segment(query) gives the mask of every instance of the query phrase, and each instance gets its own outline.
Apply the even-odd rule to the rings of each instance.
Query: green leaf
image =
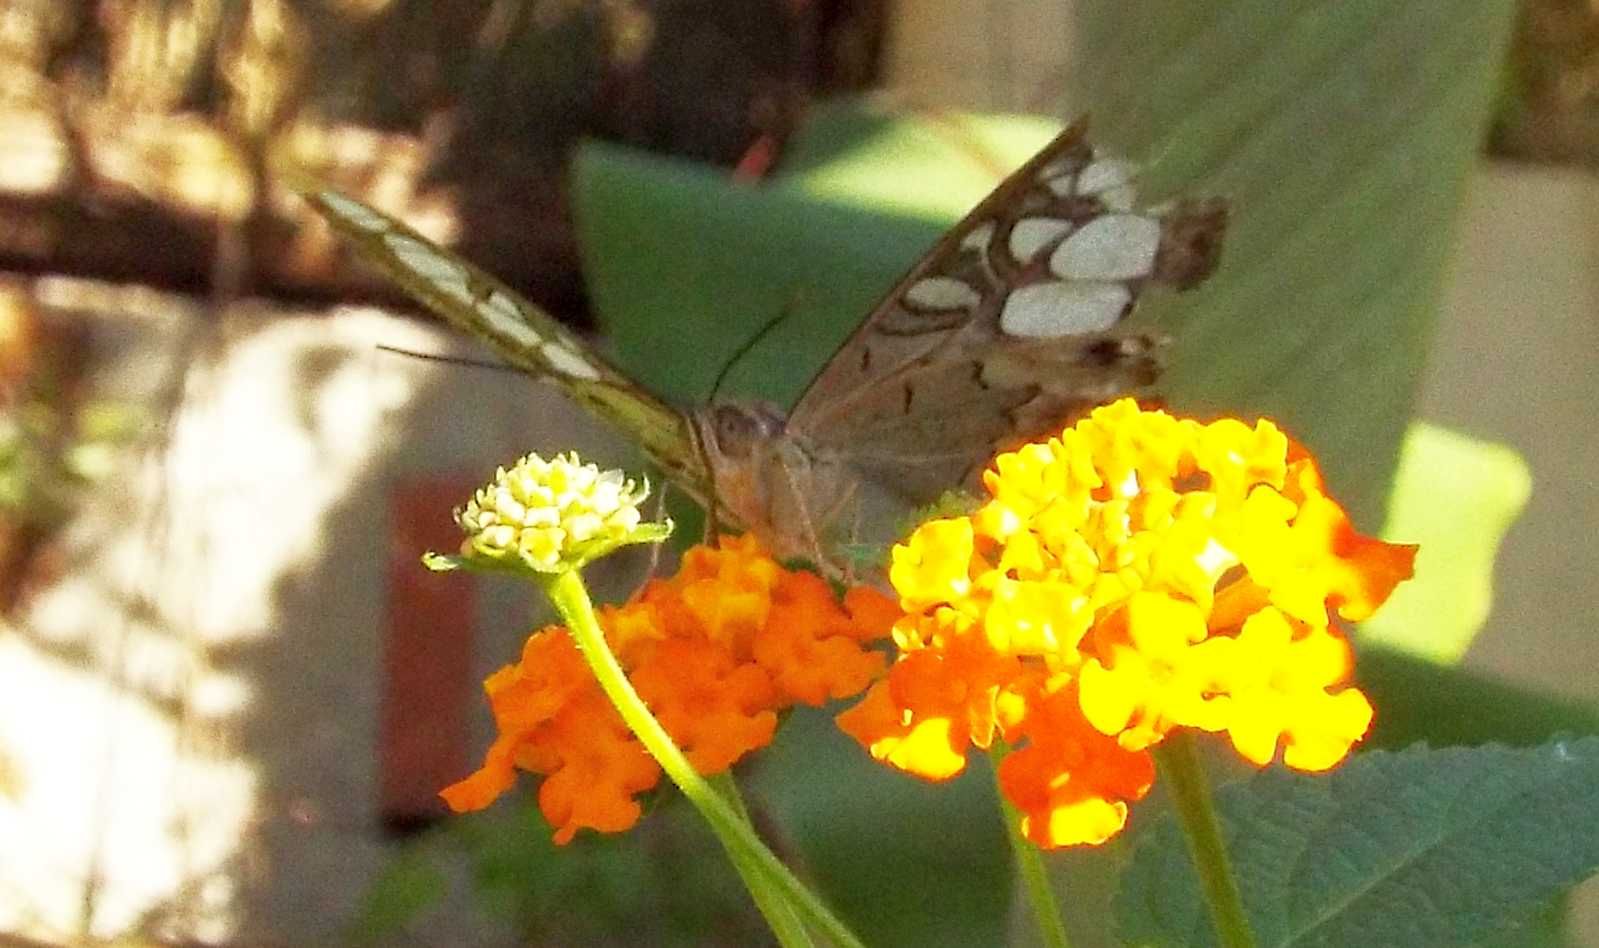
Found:
[[[1370,531],[1378,523],[1433,326],[1443,265],[1451,249],[1466,174],[1478,153],[1515,8],[1511,0],[1394,3],[1389,0],[1233,0],[1199,6],[1182,0],[1156,0],[1135,4],[1101,0],[1081,4],[1071,76],[1061,100],[1071,111],[1092,110],[1097,139],[1149,162],[1144,193],[1224,194],[1234,210],[1221,268],[1198,294],[1156,303],[1149,312],[1181,326],[1163,387],[1173,405],[1184,410],[1262,413],[1275,418],[1313,449],[1357,524]]]
[[[801,708],[786,719],[776,742],[762,754],[749,783],[760,808],[770,811],[792,842],[805,873],[868,945],[932,948],[1004,944],[1011,891],[1011,868],[991,775],[980,755],[961,777],[937,785],[882,767],[834,726],[829,715]]]
[[[353,922],[349,941],[360,945],[389,943],[407,927],[440,901],[446,893],[446,879],[430,851],[420,846],[406,851],[388,863],[366,892]]]
[[[1389,541],[1419,543],[1415,578],[1400,585],[1378,613],[1359,627],[1361,645],[1382,645],[1443,663],[1458,662],[1486,619],[1492,602],[1494,557],[1507,529],[1524,508],[1532,486],[1526,463],[1511,449],[1419,423],[1406,434],[1383,535]]]
[[[618,363],[655,391],[685,403],[706,399],[718,372],[771,320],[780,320],[757,346],[730,368],[724,391],[789,403],[902,269],[936,239],[954,215],[936,221],[894,216],[832,200],[820,200],[790,188],[758,189],[731,185],[722,174],[693,164],[662,159],[610,145],[590,143],[580,151],[574,169],[574,198],[589,287],[613,342]]]
[[[641,824],[622,834],[581,833],[564,847],[553,844],[550,828],[533,804],[520,808],[502,804],[490,810],[453,819],[446,824],[449,842],[470,860],[476,897],[488,914],[512,925],[525,943],[542,945],[645,944],[667,947],[704,945],[706,932],[716,932],[729,944],[758,944],[764,928],[752,902],[700,817],[681,797],[668,794],[655,799]]]
[[[1298,775],[1275,768],[1219,791],[1217,801],[1244,901],[1260,945],[1469,945],[1527,922],[1561,892],[1599,870],[1599,785],[1599,738],[1581,738],[1521,750],[1495,746],[1365,753],[1328,775]],[[1180,831],[1169,818],[1145,835],[1117,897],[1117,920],[1122,937],[1133,944],[1210,945],[1214,939]]]

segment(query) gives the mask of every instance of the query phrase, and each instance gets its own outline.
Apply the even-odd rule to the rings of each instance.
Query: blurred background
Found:
[[[1518,720],[1590,727],[1599,678],[1590,617],[1599,612],[1599,444],[1591,426],[1599,379],[1599,6],[1588,0],[1480,0],[1402,16],[1379,5],[1261,4],[1114,4],[1060,0],[0,0],[0,944],[392,944],[751,943],[762,931],[725,875],[683,876],[702,840],[663,803],[651,829],[618,846],[581,843],[555,859],[537,813],[524,803],[481,818],[446,821],[435,791],[470,771],[491,736],[477,682],[511,657],[537,612],[515,589],[421,572],[420,551],[454,546],[448,514],[495,466],[530,450],[577,449],[607,464],[629,462],[627,447],[552,392],[508,373],[422,357],[482,357],[352,260],[284,185],[283,169],[307,170],[448,244],[647,372],[663,337],[716,355],[652,383],[682,397],[748,334],[717,306],[756,326],[849,273],[869,301],[922,246],[1063,120],[1088,112],[1105,139],[1149,164],[1156,193],[1223,193],[1233,200],[1240,246],[1190,318],[1196,356],[1174,371],[1177,403],[1279,412],[1342,454],[1361,527],[1431,542],[1452,583],[1402,614],[1452,623],[1447,641],[1373,629],[1374,640],[1502,698],[1492,726],[1455,728],[1445,705],[1412,707],[1415,738],[1533,739]],[[1247,323],[1403,312],[1406,322],[1355,321],[1336,338],[1269,329],[1261,336],[1307,372],[1300,388],[1218,341]],[[1311,222],[1303,207],[1339,211],[1300,251],[1249,223],[1253,195],[1285,220]],[[805,240],[759,224],[769,196],[864,216],[820,219]],[[964,169],[961,187],[905,170],[905,135]],[[1583,897],[1560,938],[1599,947],[1599,906]],[[1390,240],[1427,250],[1404,271],[1356,268]],[[624,596],[644,566],[606,562],[600,584]],[[708,304],[660,295],[703,266]],[[1322,293],[1306,273],[1358,274],[1359,292]],[[815,366],[827,349],[814,339],[775,355]],[[1409,151],[1384,129],[1424,126],[1437,132]],[[1425,241],[1415,239],[1411,199],[1427,201]],[[828,317],[847,330],[865,310],[857,304]],[[1348,200],[1337,181],[1378,181]],[[1384,288],[1410,287],[1388,310]]]

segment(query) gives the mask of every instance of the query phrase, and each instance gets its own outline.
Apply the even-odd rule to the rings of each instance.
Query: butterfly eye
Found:
[[[772,439],[781,435],[785,426],[785,419],[776,409],[765,405],[719,405],[714,410],[714,427],[717,446],[721,453],[727,456],[746,456],[756,442]]]

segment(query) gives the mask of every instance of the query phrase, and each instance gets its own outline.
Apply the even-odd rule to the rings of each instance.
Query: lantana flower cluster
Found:
[[[1008,747],[998,770],[1001,788],[1023,816],[1022,833],[1042,847],[1101,843],[1123,828],[1129,803],[1145,795],[1155,776],[1150,750],[1176,727],[1225,734],[1242,757],[1260,766],[1280,755],[1288,767],[1317,772],[1338,763],[1369,728],[1373,710],[1363,693],[1347,684],[1353,666],[1350,646],[1332,616],[1355,621],[1369,616],[1411,572],[1415,548],[1361,536],[1327,493],[1313,459],[1269,421],[1201,423],[1139,408],[1130,398],[1096,410],[1058,437],[1000,455],[983,478],[990,498],[972,515],[931,519],[893,550],[890,577],[905,614],[892,627],[900,655],[885,677],[838,722],[880,761],[932,780],[961,773],[970,748]]]
[[[869,644],[885,638],[899,611],[889,597],[868,588],[851,589],[840,603],[826,582],[814,573],[784,569],[750,536],[690,549],[674,578],[651,580],[629,604],[601,609],[599,618],[607,640],[640,696],[701,774],[716,775],[772,740],[780,712],[798,703],[814,705],[858,694],[882,674],[885,658]],[[528,638],[520,662],[502,668],[484,682],[499,733],[479,770],[441,793],[455,811],[482,809],[513,785],[518,769],[542,775],[537,802],[563,845],[582,827],[614,833],[631,827],[642,813],[637,797],[657,784],[661,771],[605,696],[564,627],[551,626]]]
[[[625,478],[619,470],[600,470],[597,465],[580,463],[575,454],[562,454],[548,460],[530,453],[509,468],[498,468],[494,482],[478,490],[466,506],[456,511],[456,521],[466,535],[461,545],[460,556],[480,562],[513,561],[537,572],[554,572],[630,543],[657,536],[654,532],[642,531],[639,506],[648,494],[648,488]]]

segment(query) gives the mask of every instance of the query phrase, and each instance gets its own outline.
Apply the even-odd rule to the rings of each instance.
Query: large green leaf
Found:
[[[576,165],[575,196],[589,285],[620,363],[661,394],[686,401],[705,399],[717,374],[767,322],[780,319],[770,333],[731,367],[726,390],[789,403],[900,270],[931,244],[959,212],[953,208],[937,220],[899,215],[833,198],[819,199],[796,187],[758,188],[733,185],[710,169],[597,143],[584,146]],[[857,164],[842,155],[828,173],[843,180],[876,164]],[[885,134],[903,134],[906,125],[886,119]],[[982,185],[967,191],[980,199]]]
[[[1284,422],[1322,457],[1334,490],[1348,501],[1359,525],[1374,529],[1409,416],[1467,171],[1481,139],[1514,10],[1512,0],[1339,0],[1237,0],[1199,5],[1180,0],[1080,3],[1077,54],[1064,103],[1094,112],[1097,137],[1131,154],[1155,157],[1145,181],[1148,192],[1225,193],[1235,208],[1223,266],[1201,295],[1185,306],[1165,390],[1178,407],[1266,413]]]
[[[1599,869],[1599,760],[1599,738],[1558,741],[1533,749],[1486,747],[1361,754],[1330,775],[1297,775],[1273,769],[1219,792],[1218,805],[1246,908],[1259,945],[1469,945],[1524,924],[1560,893]],[[1170,819],[1146,836],[1123,880],[1116,911],[1122,937],[1133,944],[1210,945],[1215,940],[1182,835]]]

